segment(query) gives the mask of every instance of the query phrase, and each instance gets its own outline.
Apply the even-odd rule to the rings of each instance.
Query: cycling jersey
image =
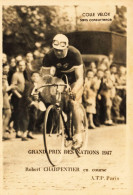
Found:
[[[55,53],[53,48],[46,54],[43,60],[43,66],[45,67],[49,67],[53,66],[56,67],[56,76],[60,78],[62,78],[61,77],[63,73],[67,75],[68,77],[69,84],[71,84],[75,82],[76,81],[75,74],[75,68],[79,68],[77,67],[83,64],[83,63],[80,52],[74,47],[69,45],[68,50],[66,57],[60,59],[56,57]]]

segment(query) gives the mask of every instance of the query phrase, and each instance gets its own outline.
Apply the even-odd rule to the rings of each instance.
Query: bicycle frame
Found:
[[[47,139],[50,139],[45,136],[48,136],[47,129],[47,127],[49,127],[47,122],[49,113],[51,112],[49,111],[53,108],[55,109],[57,113],[59,113],[60,116],[64,126],[63,131],[63,133],[64,139],[63,139],[65,142],[64,146],[67,147],[72,143],[73,139],[73,127],[72,114],[70,110],[70,116],[68,116],[68,122],[70,122],[68,127],[63,114],[63,110],[60,103],[61,103],[61,95],[64,93],[70,95],[70,99],[74,98],[68,93],[66,92],[71,92],[71,88],[70,87],[68,88],[68,84],[59,84],[53,83],[55,84],[46,84],[38,88],[37,89],[38,92],[41,88],[48,87],[56,87],[56,91],[55,96],[56,94],[56,100],[53,106],[53,104],[52,104],[47,108],[44,121],[45,126],[44,131],[44,144],[46,149],[46,153],[49,161],[53,166],[57,165],[59,162],[55,163],[53,163],[49,155],[47,147],[48,141],[47,143]],[[59,89],[60,86],[64,86],[64,87],[70,89],[67,91],[63,91],[62,93]],[[79,149],[75,150],[75,151],[78,157],[80,157],[78,150]],[[58,138],[60,136],[60,132],[58,136],[57,134]],[[61,161],[62,158],[61,157],[59,161]],[[56,122],[58,121],[54,122],[58,125]],[[66,133],[66,136],[64,136],[65,135]],[[63,149],[63,144],[62,147]],[[58,141],[57,142],[58,144]]]

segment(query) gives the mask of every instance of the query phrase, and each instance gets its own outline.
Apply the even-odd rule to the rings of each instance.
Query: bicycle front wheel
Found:
[[[47,157],[50,163],[54,166],[58,165],[61,161],[63,156],[64,150],[64,125],[63,121],[62,116],[59,109],[55,106],[54,105],[50,105],[47,109],[45,114],[44,123],[44,128],[43,132],[44,144]]]

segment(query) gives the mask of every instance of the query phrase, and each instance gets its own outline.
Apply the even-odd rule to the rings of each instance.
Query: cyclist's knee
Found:
[[[78,118],[78,116],[82,118],[83,117],[81,117],[83,112],[82,111],[81,104],[79,102],[75,101],[71,101],[70,104],[70,109],[72,110],[73,114],[77,116]]]

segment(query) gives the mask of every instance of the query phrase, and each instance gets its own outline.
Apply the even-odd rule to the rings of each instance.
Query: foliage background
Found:
[[[47,46],[51,45],[50,44],[51,37],[53,37],[56,33],[60,32],[61,33],[73,31],[75,27],[74,28],[73,20],[69,17],[65,11],[65,9],[62,13],[62,9],[60,7],[50,6],[16,6],[8,6],[4,7],[3,8],[3,51],[9,55],[11,56],[12,55],[23,54],[23,55],[29,51],[33,51],[39,47],[40,47],[40,45],[45,49],[43,50],[47,50]]]
[[[65,33],[80,30],[78,31],[87,30],[110,30],[111,23],[107,22],[100,25],[96,23],[89,23],[87,24],[83,22],[79,22],[84,8],[80,8],[76,5],[72,7],[66,6],[3,6],[3,52],[10,56],[25,55],[28,51],[33,52],[37,50],[44,54],[48,51],[51,44],[52,37],[57,33]],[[112,17],[116,14],[118,15],[116,8],[117,7],[113,7],[111,11]],[[90,12],[93,11],[89,8],[85,8]],[[114,27],[112,31],[117,31]],[[116,26],[116,22],[115,23]]]

